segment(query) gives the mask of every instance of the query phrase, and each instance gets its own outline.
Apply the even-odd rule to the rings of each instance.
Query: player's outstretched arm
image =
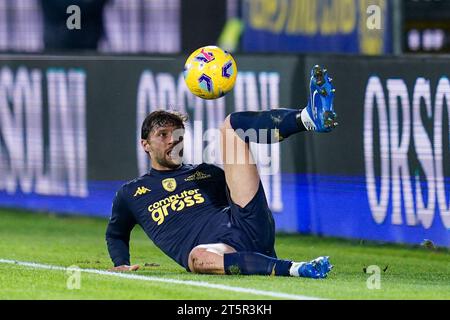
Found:
[[[139,269],[139,265],[130,265],[129,241],[131,232],[136,223],[136,222],[132,214],[128,209],[124,198],[120,189],[117,193],[113,202],[112,213],[106,232],[106,239],[108,251],[114,266],[110,271],[134,271]]]

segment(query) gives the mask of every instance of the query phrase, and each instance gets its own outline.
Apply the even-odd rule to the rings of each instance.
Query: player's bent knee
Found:
[[[202,254],[205,250],[206,249],[199,248],[195,247],[197,248],[192,249],[189,255],[188,262],[189,267],[190,271],[196,273],[198,272],[197,267],[198,269],[198,261],[202,259]]]
[[[192,249],[189,255],[188,262],[189,270],[194,273],[213,274],[224,274],[223,257],[223,253],[235,252],[234,248],[228,246],[224,244],[215,244],[211,245],[201,245],[196,247]]]
[[[205,248],[200,248],[196,247],[190,252],[189,257],[189,268],[191,272],[196,273],[209,273],[209,269],[211,269],[212,265],[210,257],[211,253],[207,252]]]

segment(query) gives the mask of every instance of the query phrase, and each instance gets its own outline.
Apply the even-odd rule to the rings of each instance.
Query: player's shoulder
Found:
[[[206,163],[205,162],[198,164],[194,165],[190,165],[192,169],[201,170],[219,171],[224,171],[218,166],[210,163]]]
[[[224,179],[224,174],[223,170],[219,167],[215,165],[206,163],[200,163],[202,164],[189,165],[184,167],[189,170],[187,170],[182,174],[185,176],[184,181],[194,181],[203,180],[208,178],[219,179]]]
[[[224,173],[223,169],[218,166],[214,164],[206,163],[202,163],[198,165],[197,164],[196,170],[201,171],[205,171],[203,172],[209,173],[216,176],[219,175],[223,175]]]
[[[142,193],[146,187],[147,189],[151,179],[148,174],[145,174],[141,176],[128,181],[122,184],[120,188],[118,189],[117,194],[117,195],[121,195],[126,198],[135,193],[138,188],[142,189],[141,191]]]

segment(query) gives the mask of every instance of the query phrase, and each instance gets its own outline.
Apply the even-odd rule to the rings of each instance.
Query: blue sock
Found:
[[[240,138],[246,142],[266,143],[267,144],[279,142],[293,134],[298,132],[307,131],[300,118],[301,110],[298,110],[283,108],[264,111],[251,111],[235,112],[230,115],[230,122],[232,127],[236,132]],[[254,135],[249,134],[252,131]]]
[[[252,275],[264,275],[287,276],[291,275],[289,271],[292,264],[292,261],[276,259],[256,252],[238,252],[234,253],[230,253],[224,254],[224,265],[225,273],[229,275],[233,274]]]

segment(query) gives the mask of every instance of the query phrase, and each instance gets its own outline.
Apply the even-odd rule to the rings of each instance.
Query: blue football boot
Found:
[[[305,262],[300,264],[298,270],[298,274],[300,277],[315,278],[313,279],[326,278],[328,273],[334,267],[330,264],[328,256],[321,256],[309,262]]]
[[[316,65],[311,69],[310,88],[310,95],[308,100],[308,104],[301,114],[301,119],[305,127],[309,130],[320,132],[329,132],[339,124],[336,121],[337,116],[334,110],[333,103],[335,90],[331,82],[332,80],[328,75],[327,70]]]

